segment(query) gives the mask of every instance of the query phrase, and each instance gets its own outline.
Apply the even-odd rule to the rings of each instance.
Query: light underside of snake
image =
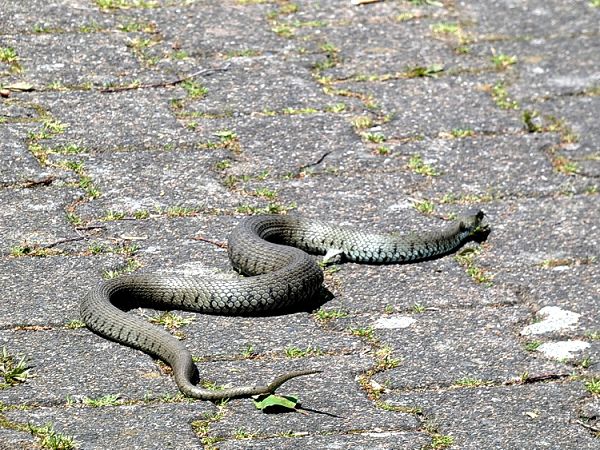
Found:
[[[245,315],[284,309],[308,300],[322,287],[323,273],[312,254],[325,254],[329,257],[336,256],[347,261],[376,264],[409,262],[433,258],[452,252],[463,244],[482,224],[484,213],[477,211],[458,218],[441,230],[408,233],[400,236],[369,233],[290,216],[254,216],[243,219],[230,235],[228,243],[229,257],[234,268],[247,277],[231,280],[182,277],[145,274],[133,274],[103,282],[85,297],[80,306],[82,319],[91,330],[104,337],[143,351],[164,361],[172,367],[175,380],[181,391],[188,396],[206,400],[215,400],[271,393],[288,379],[318,372],[313,369],[290,372],[277,377],[268,385],[241,386],[219,390],[204,389],[194,384],[198,377],[198,372],[190,353],[181,342],[166,331],[126,311],[135,307],[151,307],[159,309],[175,309],[222,315]]]

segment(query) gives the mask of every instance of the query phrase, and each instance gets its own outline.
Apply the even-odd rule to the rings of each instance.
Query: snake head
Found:
[[[461,230],[469,232],[470,235],[482,233],[489,233],[490,229],[489,223],[485,219],[485,213],[481,210],[474,209],[469,211],[463,216],[459,217],[460,228]]]

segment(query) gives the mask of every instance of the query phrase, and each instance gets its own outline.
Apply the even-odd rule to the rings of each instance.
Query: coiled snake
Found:
[[[198,373],[190,352],[174,337],[167,332],[125,311],[140,306],[193,311],[211,314],[240,315],[285,308],[312,297],[322,285],[323,273],[315,259],[306,253],[325,254],[327,258],[337,255],[345,260],[366,263],[398,263],[427,259],[448,253],[456,249],[482,224],[484,212],[478,211],[459,218],[444,229],[437,231],[415,232],[400,236],[373,234],[290,216],[269,215],[248,217],[242,220],[229,236],[228,253],[233,267],[241,273],[248,276],[233,280],[205,279],[145,274],[133,274],[103,282],[84,298],[80,306],[81,318],[91,330],[104,337],[140,350],[163,360],[172,367],[175,380],[181,391],[188,396],[206,400],[214,400],[270,393],[291,378],[318,372],[311,369],[286,373],[265,386],[241,386],[217,391],[200,388],[193,383]]]

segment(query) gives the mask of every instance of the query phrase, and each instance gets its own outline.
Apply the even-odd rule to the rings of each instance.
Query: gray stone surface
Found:
[[[394,431],[417,431],[421,423],[420,419],[412,414],[377,409],[364,393],[356,390],[354,386],[355,378],[367,365],[364,357],[348,357],[346,358],[329,358],[324,374],[301,378],[291,383],[287,390],[292,393],[302,392],[308,384],[313,386],[315,395],[310,398],[301,397],[302,406],[309,415],[295,413],[279,414],[264,414],[257,417],[252,413],[255,408],[251,403],[238,400],[231,401],[229,413],[220,421],[211,425],[211,435],[231,439],[239,429],[265,437],[275,437],[281,433],[312,433],[316,426],[319,430],[318,434],[345,434],[349,432],[369,430]],[[316,358],[309,367],[317,367],[324,362],[322,358]],[[341,367],[347,368],[342,372]]]
[[[38,426],[51,422],[57,432],[73,438],[76,448],[87,449],[106,449],[116,445],[134,449],[143,448],[190,449],[199,449],[198,438],[191,428],[190,422],[197,420],[205,414],[211,414],[214,410],[214,406],[208,403],[174,404],[140,404],[99,408],[75,406],[58,408],[54,407],[45,407],[25,412],[11,412],[6,415],[10,420],[31,423]],[[21,445],[23,435],[12,438],[9,435],[6,439],[6,444]],[[30,437],[30,441],[36,441]]]
[[[52,92],[27,96],[25,100],[43,106],[55,120],[66,126],[64,132],[42,140],[43,144],[51,148],[69,144],[75,144],[86,150],[104,151],[109,150],[140,150],[145,148],[167,150],[184,147],[195,148],[193,133],[178,123],[169,107],[170,99],[185,96],[180,89],[150,90],[146,92],[128,91],[110,93],[69,91],[62,93]]]
[[[30,35],[18,35],[4,41],[2,45],[20,49],[20,54],[23,60],[23,71],[27,72],[38,83],[36,87],[41,89],[53,84],[69,87],[79,87],[84,86],[88,83],[93,85],[106,86],[112,84],[127,84],[135,80],[147,81],[149,77],[145,75],[143,67],[127,47],[128,39],[124,33],[67,33],[61,34],[41,33]],[[89,47],[96,47],[99,51],[91,54],[86,51]],[[106,71],[106,67],[112,67],[113,71]],[[76,65],[71,63],[75,60],[79,63]]]
[[[415,394],[400,394],[391,396],[385,400],[393,405],[410,407],[416,405],[423,408],[424,415],[431,415],[440,429],[452,430],[455,446],[462,449],[499,448],[516,449],[520,448],[543,449],[568,448],[595,449],[598,445],[597,439],[576,423],[578,406],[585,391],[579,383],[544,383],[537,385],[528,385],[507,387],[477,388],[420,393],[415,400]],[[477,423],[478,427],[473,427],[473,423]]]
[[[212,155],[201,151],[173,152],[151,151],[147,152],[103,153],[83,158],[87,173],[91,176],[102,195],[94,201],[81,206],[80,213],[84,216],[101,214],[99,218],[111,211],[134,213],[136,211],[159,211],[168,210],[170,206],[209,211],[220,208],[232,208],[243,201],[238,196],[228,191],[219,181],[218,175],[211,169],[219,160]],[[194,184],[197,179],[203,179],[200,185]],[[138,189],[143,185],[144,190]]]
[[[24,126],[20,128],[16,126],[10,127],[5,125],[0,128],[0,134],[3,145],[0,151],[0,186],[7,186],[30,179],[34,179],[39,176],[42,171],[39,163],[28,150],[23,141],[27,134],[27,130]],[[32,129],[32,127],[27,128]]]
[[[79,317],[78,307],[80,299],[86,294],[89,288],[97,283],[104,271],[116,269],[124,264],[124,258],[117,256],[109,256],[104,259],[63,255],[44,258],[5,258],[0,263],[0,280],[5,288],[3,306],[10,313],[0,317],[0,327],[12,327],[21,325],[45,326],[43,325],[62,326]],[[58,279],[64,288],[59,290],[55,288]]]
[[[76,231],[70,226],[65,213],[65,208],[80,197],[80,191],[71,188],[50,186],[46,188],[24,189],[8,189],[0,190],[0,203],[4,206],[0,215],[0,248],[3,254],[9,254],[12,248],[16,246],[24,246],[52,242],[63,239],[77,236]]]
[[[206,98],[191,101],[187,110],[194,113],[236,115],[275,111],[279,112],[287,108],[294,109],[324,107],[331,99],[320,89],[318,84],[311,75],[309,60],[291,55],[278,56],[274,55],[230,59],[228,71],[220,75],[207,77],[202,84],[209,90]]]
[[[518,115],[511,111],[499,110],[493,103],[489,94],[485,92],[489,84],[493,84],[497,81],[488,75],[477,78],[466,76],[432,78],[402,79],[370,84],[345,82],[339,84],[340,88],[352,90],[377,99],[376,104],[387,114],[391,115],[391,121],[381,126],[381,131],[388,139],[427,136],[435,136],[442,132],[448,133],[455,129],[466,129],[481,133],[512,133],[523,127]],[[403,95],[397,95],[400,90]],[[435,91],[435,96],[430,95]]]
[[[527,309],[513,307],[505,309],[479,309],[475,311],[461,310],[455,311],[447,310],[443,318],[437,318],[435,313],[424,313],[412,316],[416,321],[406,329],[384,328],[376,328],[375,335],[393,350],[394,357],[400,358],[401,362],[399,366],[376,376],[374,380],[392,390],[402,390],[452,385],[465,379],[483,380],[498,384],[519,378],[524,372],[534,376],[547,372],[568,374],[568,370],[555,363],[543,361],[528,354],[515,331],[519,329],[520,324],[527,319]],[[467,343],[459,338],[465,335],[471,336]],[[377,321],[370,326],[378,327]]]
[[[599,115],[600,10],[595,1],[502,0],[439,2],[382,1],[356,6],[345,0],[280,2],[160,0],[156,1],[0,0],[0,344],[16,361],[25,356],[31,375],[24,383],[7,383],[0,368],[0,449],[39,448],[42,442],[26,426],[50,424],[83,449],[223,448],[430,449],[598,449],[600,353]],[[97,337],[77,324],[79,300],[110,272],[174,273],[200,277],[235,277],[222,244],[243,215],[261,212],[296,214],[372,231],[398,233],[442,227],[452,216],[474,208],[483,208],[493,229],[484,241],[470,242],[456,255],[409,265],[335,264],[326,268],[323,293],[292,310],[261,317],[224,317],[175,312],[188,323],[173,331],[196,357],[201,381],[222,386],[267,382],[287,370],[315,368],[324,372],[288,381],[280,393],[299,395],[303,413],[264,414],[243,398],[220,405],[180,398],[169,368],[143,353]],[[114,403],[95,407],[89,401],[116,397]],[[151,318],[161,312],[145,309],[130,312]]]
[[[349,435],[308,435],[304,438],[301,432],[298,437],[280,438],[227,440],[219,443],[219,448],[224,450],[235,449],[253,449],[274,448],[281,449],[312,448],[334,449],[341,448],[351,448],[359,450],[405,450],[420,449],[430,443],[430,438],[425,433],[405,432],[377,432],[353,433]]]

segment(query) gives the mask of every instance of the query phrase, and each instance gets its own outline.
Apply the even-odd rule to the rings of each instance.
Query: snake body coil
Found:
[[[315,294],[323,283],[323,272],[313,257],[306,253],[337,255],[348,261],[368,263],[395,263],[421,260],[449,253],[459,247],[481,224],[484,214],[480,211],[460,218],[443,230],[407,234],[400,236],[373,234],[289,216],[254,216],[243,219],[229,237],[228,246],[229,257],[235,269],[248,277],[232,280],[204,279],[146,274],[124,276],[104,282],[90,292],[80,304],[81,318],[91,330],[104,337],[143,351],[161,359],[172,367],[175,380],[184,395],[206,400],[214,400],[270,393],[290,378],[317,372],[309,370],[290,372],[275,379],[271,384],[263,386],[243,386],[217,391],[200,388],[192,383],[198,373],[190,352],[174,337],[167,332],[125,311],[133,307],[154,307],[160,309],[178,309],[212,314],[241,315],[285,308],[309,298]]]

